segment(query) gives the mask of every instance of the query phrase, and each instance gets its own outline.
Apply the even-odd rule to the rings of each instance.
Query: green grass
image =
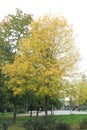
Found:
[[[87,120],[87,115],[76,115],[73,114],[69,115],[58,115],[54,117],[58,120],[56,121],[64,121],[70,124],[76,124],[80,123],[85,117]]]
[[[24,128],[17,125],[18,124],[13,124],[15,125],[10,126],[8,130],[26,130]]]
[[[72,125],[76,125],[79,124],[85,117],[87,120],[87,115],[76,115],[73,114],[69,115],[58,115],[54,116],[54,119],[55,117],[58,122],[63,121],[64,121]],[[11,125],[8,130],[25,130],[22,126],[25,121],[29,119],[27,118],[31,118],[27,116],[23,116],[21,117],[17,117],[16,123],[15,124],[11,124]],[[6,113],[5,116],[2,116],[0,113],[0,127],[3,120],[4,120],[8,121],[12,123],[12,113]]]

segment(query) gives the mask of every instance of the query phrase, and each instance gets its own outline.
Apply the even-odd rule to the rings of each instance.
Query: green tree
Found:
[[[2,63],[8,61],[12,62],[14,58],[13,58],[15,54],[15,53],[17,50],[18,49],[17,44],[19,40],[19,39],[27,37],[29,33],[29,27],[31,23],[31,22],[33,19],[31,14],[27,14],[23,13],[20,9],[16,9],[16,14],[14,15],[10,14],[4,18],[4,19],[0,24],[0,62]]]
[[[8,91],[7,85],[4,85],[4,80],[5,78],[3,74],[2,73],[2,69],[1,71],[2,66],[8,62],[12,63],[14,60],[15,55],[18,49],[18,43],[19,39],[22,39],[28,36],[29,36],[29,29],[31,22],[33,19],[31,14],[27,14],[23,13],[20,9],[16,9],[16,14],[14,15],[10,14],[4,18],[4,19],[0,24],[0,71],[1,75],[0,88],[1,95],[0,96],[3,97],[7,97],[3,95],[8,94],[9,94],[8,96],[9,98],[9,95],[12,96],[12,92],[11,95],[9,92],[11,92],[11,91]],[[3,102],[2,100],[3,105],[4,103],[4,101],[2,97]],[[18,100],[15,100],[17,99],[13,100],[13,102]],[[2,78],[3,80],[3,85],[2,82]],[[5,91],[6,93],[4,93]],[[7,89],[7,92],[6,91]]]
[[[8,98],[8,97],[7,94],[8,96],[7,91],[8,91],[5,84],[4,79],[5,78],[1,71],[0,72],[0,111],[2,111],[2,112],[6,109]]]

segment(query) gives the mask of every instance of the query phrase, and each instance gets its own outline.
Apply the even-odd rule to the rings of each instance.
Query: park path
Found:
[[[87,114],[87,111],[77,111],[63,110],[54,110],[52,113],[54,115],[64,115],[77,114]],[[30,115],[29,112],[27,113],[21,114],[17,114],[17,116],[29,116]],[[43,111],[39,112],[39,115],[45,115],[45,113],[46,112]],[[33,111],[33,114],[31,115],[35,116],[36,115],[36,111]],[[52,111],[48,111],[48,115],[51,115],[51,112]]]

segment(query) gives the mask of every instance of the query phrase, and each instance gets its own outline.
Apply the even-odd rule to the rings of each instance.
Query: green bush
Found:
[[[57,123],[55,118],[52,116],[41,116],[43,117],[29,118],[30,119],[26,121],[23,125],[26,130],[71,130],[71,128],[69,124],[63,122]]]
[[[17,113],[25,113],[26,112],[25,109],[21,109],[23,108],[19,109],[18,108]]]
[[[7,121],[3,121],[2,124],[2,130],[7,130],[8,128],[9,126],[10,128],[11,122]]]
[[[43,118],[44,122],[44,126],[48,129],[46,130],[55,130],[56,126],[56,119],[52,116],[45,116]]]
[[[29,118],[28,120],[23,123],[23,128],[24,126],[25,130],[34,130],[33,127],[34,122],[32,118]]]
[[[45,130],[46,128],[45,127],[43,118],[39,117],[36,119],[35,120],[33,126],[34,130]]]
[[[80,124],[80,129],[83,129],[81,130],[86,129],[87,129],[87,118],[85,118],[85,120],[84,118]]]
[[[67,123],[63,122],[61,122],[57,124],[56,129],[57,130],[71,130],[71,126]]]
[[[56,130],[54,129],[55,125],[55,119],[51,116],[43,116],[41,117],[29,118],[23,125],[26,130]]]

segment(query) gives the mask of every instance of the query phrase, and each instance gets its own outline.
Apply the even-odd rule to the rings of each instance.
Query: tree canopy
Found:
[[[58,16],[59,17],[48,15],[43,16],[45,17],[40,18],[35,21],[32,22],[30,29],[30,35],[29,37],[24,39],[25,40],[20,40],[18,48],[19,48],[14,61],[12,64],[6,64],[4,67],[4,73],[9,77],[7,83],[9,88],[13,90],[15,95],[20,93],[27,89],[31,89],[37,93],[38,94],[45,96],[61,95],[62,91],[65,91],[66,89],[65,85],[63,85],[63,79],[67,79],[66,78],[71,76],[75,69],[75,66],[78,60],[78,52],[74,42],[74,35],[72,27],[68,24],[64,17]]]
[[[75,98],[77,105],[81,105],[85,103],[87,100],[87,82],[86,75],[82,75],[82,79],[81,79],[76,82],[76,86],[75,90],[76,94]]]
[[[1,64],[7,61],[13,62],[14,57],[15,53],[17,50],[18,49],[17,44],[19,40],[19,39],[27,37],[29,33],[29,26],[31,22],[33,19],[31,14],[27,14],[23,13],[20,9],[16,9],[16,13],[15,15],[11,14],[10,14],[4,18],[4,19],[0,24],[0,62]]]

